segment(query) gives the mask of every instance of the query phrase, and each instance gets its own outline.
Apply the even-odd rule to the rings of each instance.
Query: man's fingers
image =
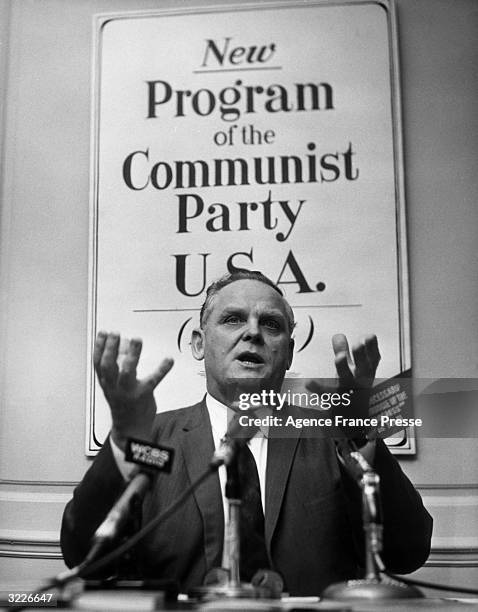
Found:
[[[351,360],[349,346],[346,336],[343,334],[335,334],[332,338],[332,345],[334,352],[335,356],[337,357],[343,353],[346,355],[347,360],[351,363]]]
[[[337,373],[339,380],[339,388],[349,388],[353,386],[354,382],[354,376],[350,368],[348,354],[344,352],[335,355],[335,364]]]
[[[355,364],[355,378],[359,386],[368,386],[371,378],[373,381],[374,372],[368,357],[365,343],[361,342],[353,346],[352,351]]]
[[[374,375],[381,359],[381,356],[379,350],[377,337],[374,335],[370,335],[365,338],[365,346],[370,364],[373,370]]]
[[[95,339],[93,355],[93,362],[96,371],[98,369],[103,353],[107,337],[107,333],[103,331],[99,331]]]
[[[171,369],[173,365],[174,361],[172,358],[165,358],[161,363],[157,369],[149,376],[142,380],[141,385],[150,390],[153,391],[159,383],[166,375]]]
[[[118,379],[118,385],[126,390],[132,389],[136,383],[137,366],[140,358],[142,347],[142,340],[138,338],[134,338],[129,341],[124,348],[124,355],[122,361]]]
[[[112,333],[107,335],[105,341],[104,346],[98,366],[97,371],[101,383],[105,382],[108,384],[115,384],[118,372],[117,357],[118,359],[118,352],[120,341],[120,334]]]
[[[352,385],[354,378],[351,370],[352,360],[350,354],[349,345],[346,336],[343,334],[335,334],[332,338],[332,345],[335,356],[335,364],[337,373],[339,380],[339,387],[349,387]]]
[[[355,363],[355,376],[359,384],[363,386],[369,386],[372,384],[380,359],[380,354],[378,348],[378,344],[376,336],[372,335],[373,336],[368,336],[360,343],[354,346],[352,351]]]

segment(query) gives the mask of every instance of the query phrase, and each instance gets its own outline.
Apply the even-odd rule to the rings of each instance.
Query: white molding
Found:
[[[59,531],[41,531],[0,529],[0,557],[10,557],[62,559]],[[438,537],[434,539],[430,557],[426,563],[425,567],[478,567],[478,537]]]
[[[464,552],[464,553],[471,552],[478,553],[478,536],[437,536],[432,538],[432,552],[439,552],[447,554],[449,553]]]
[[[59,546],[60,542],[59,534],[59,530],[52,531],[30,530],[20,530],[0,529],[0,546],[5,544],[18,545],[41,545],[50,546],[54,545]]]
[[[62,555],[60,545],[59,531],[46,531],[16,530],[0,529],[0,558],[20,558],[43,559],[62,559]]]
[[[417,490],[422,491],[435,490],[440,491],[447,490],[445,491],[458,490],[474,490],[478,489],[478,483],[458,483],[454,484],[446,483],[441,484],[416,484],[414,485]]]
[[[1,479],[0,477],[0,487],[5,486],[36,486],[45,487],[49,486],[56,487],[76,487],[79,483],[79,481],[60,481],[38,480],[31,480]]]
[[[55,493],[44,491],[45,492],[31,491],[4,491],[0,490],[0,502],[45,503],[57,503],[66,504],[71,498],[71,493]]]
[[[460,568],[473,568],[478,567],[478,560],[471,561],[458,559],[448,559],[444,560],[429,560],[426,562],[424,567],[431,568],[431,567]]]
[[[478,507],[478,495],[475,494],[471,495],[423,495],[424,502],[427,507],[449,507],[454,508],[458,506],[459,508],[468,507]]]
[[[40,559],[64,559],[60,551],[44,551],[24,550],[6,549],[0,548],[0,558],[17,558]]]

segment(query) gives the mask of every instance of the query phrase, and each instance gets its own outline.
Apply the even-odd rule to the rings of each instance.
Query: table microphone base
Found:
[[[339,601],[359,600],[366,601],[380,601],[396,599],[416,599],[425,597],[420,590],[413,586],[402,583],[387,577],[383,577],[379,579],[365,579],[351,580],[344,582],[333,584],[326,588],[321,595],[321,599]]]
[[[249,583],[232,584],[213,584],[196,587],[189,592],[189,596],[199,599],[201,601],[217,599],[270,599],[272,596],[271,589],[253,585]]]

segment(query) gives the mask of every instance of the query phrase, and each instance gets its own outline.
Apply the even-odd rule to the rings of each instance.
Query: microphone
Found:
[[[329,585],[321,594],[321,600],[354,601],[378,601],[407,598],[419,598],[423,596],[419,590],[414,587],[410,587],[383,574],[385,570],[380,554],[383,546],[382,536],[383,528],[380,493],[380,478],[361,454],[353,440],[341,439],[336,439],[335,443],[339,454],[345,468],[351,477],[355,479],[362,492],[362,519],[365,538],[365,577],[361,579],[350,580]]]
[[[219,468],[222,465],[230,465],[234,458],[238,449],[246,445],[255,435],[259,429],[259,425],[250,425],[251,414],[254,415],[254,411],[247,410],[236,414],[229,424],[226,434],[222,439],[219,447],[214,453],[209,465],[213,469]]]
[[[336,447],[345,468],[349,475],[360,484],[365,475],[372,471],[372,469],[368,462],[358,450],[356,445],[353,440],[345,439],[334,439]]]
[[[103,543],[114,540],[118,535],[130,515],[132,504],[143,499],[151,485],[152,481],[152,475],[139,471],[128,484],[125,490],[109,512],[104,520],[97,529],[93,537],[93,543]]]
[[[276,599],[280,599],[284,588],[284,582],[281,575],[279,573],[269,569],[259,569],[254,575],[251,580],[252,586],[267,590],[270,594],[270,598]]]
[[[116,502],[104,520],[97,529],[93,537],[93,543],[95,548],[115,539],[130,516],[133,505],[142,501],[152,484],[155,471],[163,471],[170,472],[174,453],[173,449],[134,439],[128,439],[126,448],[125,459],[140,466],[122,494]]]

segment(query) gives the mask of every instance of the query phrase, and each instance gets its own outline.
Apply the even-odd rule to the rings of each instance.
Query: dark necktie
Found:
[[[238,469],[241,486],[241,502],[240,543],[240,572],[241,580],[249,582],[257,570],[269,568],[269,563],[265,544],[264,517],[262,508],[259,478],[255,459],[247,444],[240,448],[238,455]]]

